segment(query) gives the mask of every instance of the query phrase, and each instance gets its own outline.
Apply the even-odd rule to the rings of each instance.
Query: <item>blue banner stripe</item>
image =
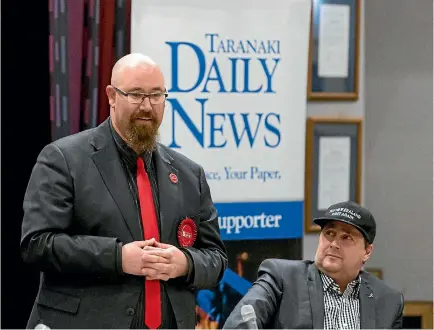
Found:
[[[244,296],[252,285],[252,283],[246,279],[240,276],[236,273],[229,269],[226,269],[224,273],[223,277],[220,283],[226,284],[236,290],[240,295]]]
[[[215,306],[213,306],[213,302],[217,294],[224,296],[226,291],[224,287],[225,285],[236,291],[240,296],[240,298],[244,296],[252,285],[252,283],[242,277],[241,277],[231,270],[230,269],[226,269],[223,277],[218,286],[212,290],[203,289],[198,291],[196,298],[197,304],[205,313],[214,315],[215,310]]]
[[[301,238],[303,235],[303,211],[304,205],[303,201],[278,201],[274,202],[246,202],[224,203],[215,203],[219,216],[219,223],[221,236],[223,240],[243,240]]]

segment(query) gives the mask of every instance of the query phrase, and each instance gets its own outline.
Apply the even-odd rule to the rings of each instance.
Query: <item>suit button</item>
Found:
[[[134,315],[135,311],[134,308],[130,307],[129,306],[126,310],[127,315],[131,316]]]

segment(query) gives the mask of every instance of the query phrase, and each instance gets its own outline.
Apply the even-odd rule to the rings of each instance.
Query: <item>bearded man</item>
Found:
[[[27,327],[32,328],[41,323],[51,328],[132,328],[167,329],[195,327],[195,293],[197,289],[211,288],[219,282],[227,266],[226,250],[220,237],[217,216],[203,168],[186,157],[157,142],[158,130],[162,121],[167,96],[162,71],[149,57],[139,54],[128,54],[113,66],[111,83],[106,89],[110,107],[110,117],[98,127],[63,138],[48,145],[42,150],[33,169],[24,199],[24,216],[22,226],[21,253],[25,262],[41,271],[40,286]]]

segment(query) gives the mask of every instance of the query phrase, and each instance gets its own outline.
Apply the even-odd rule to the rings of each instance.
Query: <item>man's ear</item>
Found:
[[[369,244],[366,248],[365,251],[366,251],[365,255],[363,259],[363,263],[364,263],[371,257],[373,250],[373,244]]]
[[[107,95],[110,106],[110,107],[114,107],[115,103],[116,92],[112,86],[110,85],[109,84],[106,88],[106,95]]]

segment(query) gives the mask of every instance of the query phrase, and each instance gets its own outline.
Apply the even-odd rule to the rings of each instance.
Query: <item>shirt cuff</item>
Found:
[[[117,274],[122,275],[124,274],[122,266],[122,247],[123,245],[120,241],[116,250],[116,252],[115,265]]]

